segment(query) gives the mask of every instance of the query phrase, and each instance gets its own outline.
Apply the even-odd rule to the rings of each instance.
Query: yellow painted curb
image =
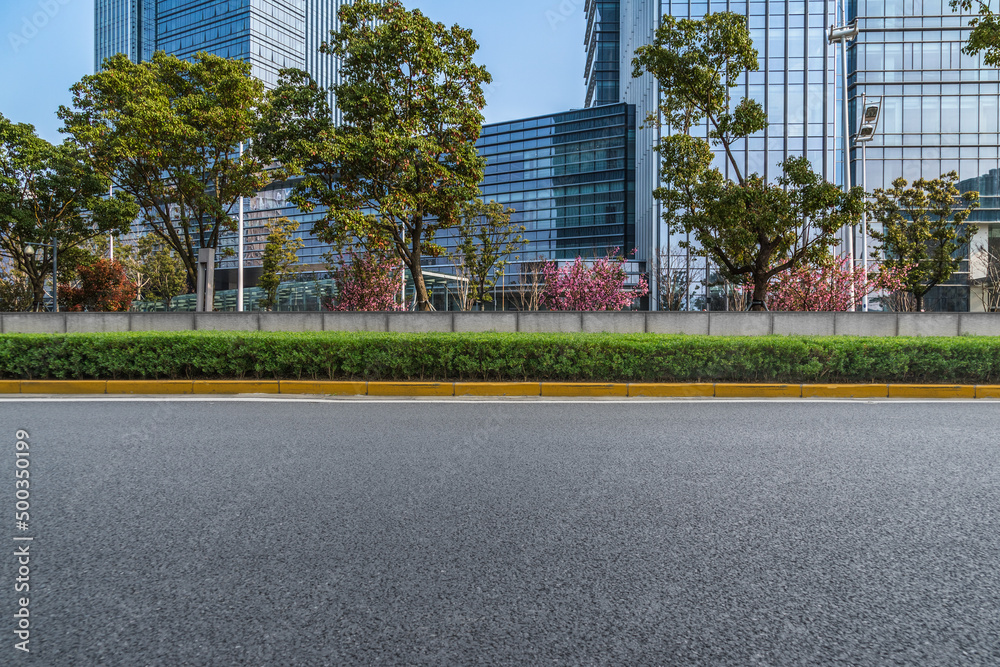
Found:
[[[899,384],[889,384],[889,398],[976,398],[976,387],[971,385],[921,385]]]
[[[417,382],[368,382],[368,396],[454,396],[454,383]]]
[[[367,382],[335,381],[313,381],[283,380],[279,382],[280,393],[285,394],[345,395],[362,396],[367,394]]]
[[[976,387],[976,398],[1000,398],[1000,385],[980,385]]]
[[[21,380],[0,380],[0,394],[15,394],[21,392]]]
[[[523,396],[536,397],[541,395],[541,383],[535,382],[481,383],[465,383],[459,382],[454,384],[455,390],[455,396]]]
[[[713,397],[715,392],[715,385],[710,383],[633,383],[628,385],[628,397]]]
[[[42,394],[106,394],[106,380],[21,380],[21,393]]]
[[[802,385],[766,384],[715,384],[715,397],[743,397],[754,398],[767,397],[800,398],[802,394]]]
[[[803,398],[820,398],[824,397],[837,398],[888,398],[888,384],[803,384],[801,388]]]
[[[541,383],[541,395],[549,397],[628,397],[628,384],[556,383]]]
[[[108,380],[107,385],[107,394],[193,394],[194,390],[192,380],[113,380]]]
[[[279,382],[275,380],[269,381],[247,380],[195,380],[193,384],[194,394],[279,394]]]

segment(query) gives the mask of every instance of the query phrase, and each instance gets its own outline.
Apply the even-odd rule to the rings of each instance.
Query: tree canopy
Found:
[[[490,293],[499,278],[503,276],[510,256],[519,251],[526,242],[523,233],[526,227],[510,222],[511,214],[515,211],[494,201],[485,202],[478,198],[463,205],[456,231],[457,247],[452,258],[458,273],[469,281],[462,308],[471,309],[476,304],[482,306],[493,298]]]
[[[871,234],[879,243],[877,251],[885,254],[884,267],[905,270],[903,285],[915,298],[917,311],[922,310],[924,297],[931,288],[949,279],[960,266],[965,253],[961,252],[968,245],[975,233],[974,225],[965,225],[973,209],[979,207],[979,192],[960,193],[957,187],[958,173],[953,171],[937,179],[918,179],[909,188],[906,179],[900,178],[893,181],[892,188],[874,190],[869,207],[875,221],[882,225],[882,229],[873,228]]]
[[[950,4],[951,8],[956,11],[976,12],[974,17],[970,19],[969,24],[972,28],[968,42],[962,51],[968,55],[976,55],[983,52],[983,63],[988,66],[1000,67],[1000,15],[992,10],[988,1],[982,0],[952,0]]]
[[[150,232],[178,254],[185,265],[189,287],[196,283],[198,248],[218,248],[223,231],[234,231],[237,224],[232,214],[239,197],[251,197],[270,181],[265,168],[271,160],[254,146],[246,146],[241,157],[239,145],[252,138],[265,99],[263,83],[251,76],[249,63],[199,52],[192,63],[158,51],[150,61],[134,64],[122,53],[105,61],[103,70],[74,84],[72,108],[61,107],[59,111],[67,132],[84,150],[96,169],[114,182],[115,189],[134,199]]]
[[[108,199],[109,181],[95,171],[87,155],[71,142],[54,145],[38,137],[32,125],[14,123],[0,115],[0,249],[13,260],[18,270],[26,276],[31,286],[36,310],[42,307],[45,280],[52,272],[52,248],[42,244],[54,244],[69,259],[69,252],[91,238],[109,232],[126,233],[137,212],[136,205],[123,195]],[[35,248],[35,254],[30,256],[24,252],[29,243]]]

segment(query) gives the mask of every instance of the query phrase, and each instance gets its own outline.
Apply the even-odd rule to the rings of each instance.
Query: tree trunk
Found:
[[[44,274],[37,278],[29,275],[29,280],[31,284],[34,302],[33,307],[34,312],[42,312],[44,309],[44,283],[45,277]]]
[[[924,294],[919,294],[914,293],[915,301],[915,312],[923,312],[923,300]]]
[[[417,299],[417,303],[419,311],[429,311],[433,310],[430,304],[422,270],[421,261],[420,244],[415,242],[412,247],[411,252],[409,266],[414,283]]]
[[[766,278],[755,276],[754,281],[754,286],[751,306],[749,311],[756,312],[766,311],[765,303],[767,292],[768,281]]]

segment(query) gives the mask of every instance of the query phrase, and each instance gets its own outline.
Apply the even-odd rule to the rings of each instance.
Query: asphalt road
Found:
[[[0,665],[129,665],[1000,665],[1000,404],[984,402],[526,402],[220,401],[204,402],[0,402],[0,535],[7,543],[0,564]],[[16,429],[30,432],[30,529],[18,532],[13,525]],[[30,544],[30,654],[15,649],[18,602],[16,545]]]

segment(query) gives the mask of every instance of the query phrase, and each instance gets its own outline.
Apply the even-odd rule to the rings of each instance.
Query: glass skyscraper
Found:
[[[587,83],[586,102],[587,107],[616,103],[620,101],[620,40],[621,36],[620,21],[621,1],[587,0],[585,7],[587,15],[587,32],[586,37],[587,61],[585,77]]]
[[[882,100],[882,115],[876,135],[867,148],[867,189],[889,188],[894,179],[902,177],[911,182],[920,178],[934,179],[950,171],[958,172],[962,189],[980,191],[981,206],[970,219],[980,227],[971,249],[989,245],[988,236],[1000,228],[1000,203],[997,179],[1000,172],[1000,69],[984,66],[981,57],[961,54],[969,35],[968,18],[951,11],[947,0],[849,0],[849,18],[858,18],[860,35],[849,51],[851,127],[856,129],[862,94]],[[931,310],[983,310],[983,303],[970,293],[969,281],[982,277],[982,269],[966,261],[946,285],[935,288],[928,294],[926,307]],[[861,183],[861,150],[852,150],[854,183]]]
[[[698,19],[711,12],[729,11],[746,16],[752,39],[759,56],[759,71],[741,77],[732,94],[734,101],[746,96],[757,100],[768,113],[769,127],[737,146],[735,154],[745,173],[757,172],[771,181],[781,174],[779,164],[789,157],[806,155],[819,173],[829,180],[835,179],[838,116],[836,103],[835,52],[826,45],[826,33],[833,20],[834,5],[823,0],[733,0],[715,3],[704,0],[624,0],[619,3],[588,2],[588,106],[600,104],[602,99],[589,91],[600,90],[602,70],[589,64],[600,41],[590,37],[596,25],[619,26],[618,40],[604,36],[604,43],[618,47],[619,100],[636,106],[638,119],[636,154],[636,206],[638,258],[655,266],[662,251],[672,265],[682,265],[685,272],[709,278],[712,268],[678,247],[680,236],[667,234],[661,227],[659,208],[651,193],[659,184],[659,157],[652,148],[671,128],[645,120],[658,109],[659,85],[649,73],[633,79],[632,62],[638,48],[651,43],[663,16]],[[697,136],[707,137],[707,123],[692,132]],[[617,16],[608,14],[617,8]]]
[[[157,49],[188,60],[201,51],[229,58],[237,58],[250,62],[253,75],[270,87],[276,86],[279,70],[286,68],[299,68],[309,72],[321,87],[330,88],[337,80],[337,66],[334,57],[319,53],[319,47],[337,25],[337,11],[350,0],[95,0],[95,69],[99,69],[105,58],[123,52],[136,62],[148,60]]]
[[[122,52],[136,63],[150,58],[156,47],[156,0],[95,0],[95,70],[99,70],[105,59]]]
[[[590,64],[608,56],[598,56],[600,43],[614,44],[616,40],[603,34],[600,27],[619,25],[619,100],[636,106],[639,123],[636,150],[636,233],[641,259],[654,258],[659,247],[672,256],[671,264],[704,281],[711,277],[712,268],[678,247],[680,236],[662,233],[659,211],[650,193],[658,185],[658,157],[651,147],[672,128],[642,121],[657,109],[658,83],[648,75],[633,79],[631,62],[638,47],[650,43],[663,15],[697,19],[710,12],[730,11],[746,16],[753,43],[759,54],[759,70],[742,77],[732,98],[751,97],[763,105],[770,126],[739,146],[736,155],[745,172],[758,172],[772,182],[780,173],[779,163],[790,157],[805,155],[824,178],[841,186],[844,181],[843,133],[856,133],[862,94],[882,100],[883,112],[879,129],[867,150],[867,190],[890,187],[893,178],[935,178],[954,169],[960,175],[962,189],[981,191],[982,206],[971,218],[981,226],[972,248],[988,246],[991,238],[1000,238],[1000,199],[997,182],[1000,111],[1000,71],[982,66],[981,58],[960,54],[968,36],[967,19],[952,12],[946,0],[846,0],[846,7],[828,0],[624,0],[616,4],[591,1],[587,2],[588,107],[602,103],[595,93],[606,70]],[[929,295],[928,308],[941,310],[977,308],[970,300],[968,281],[981,279],[967,261],[948,286],[937,288]],[[848,21],[858,18],[861,35],[848,49],[848,120],[842,117],[843,86],[839,46],[827,45],[829,27],[841,24],[841,10],[846,10]],[[852,185],[861,184],[860,150],[851,149]],[[862,249],[859,226],[854,246],[860,260]],[[696,134],[706,137],[707,127],[700,127]],[[617,6],[619,16],[608,15]]]
[[[477,148],[487,160],[486,174],[481,187],[484,200],[495,200],[516,210],[511,220],[525,226],[528,243],[520,255],[526,259],[573,260],[579,256],[587,258],[600,257],[615,249],[628,253],[635,247],[634,181],[635,175],[634,137],[636,118],[635,107],[623,104],[612,105],[484,126]]]

